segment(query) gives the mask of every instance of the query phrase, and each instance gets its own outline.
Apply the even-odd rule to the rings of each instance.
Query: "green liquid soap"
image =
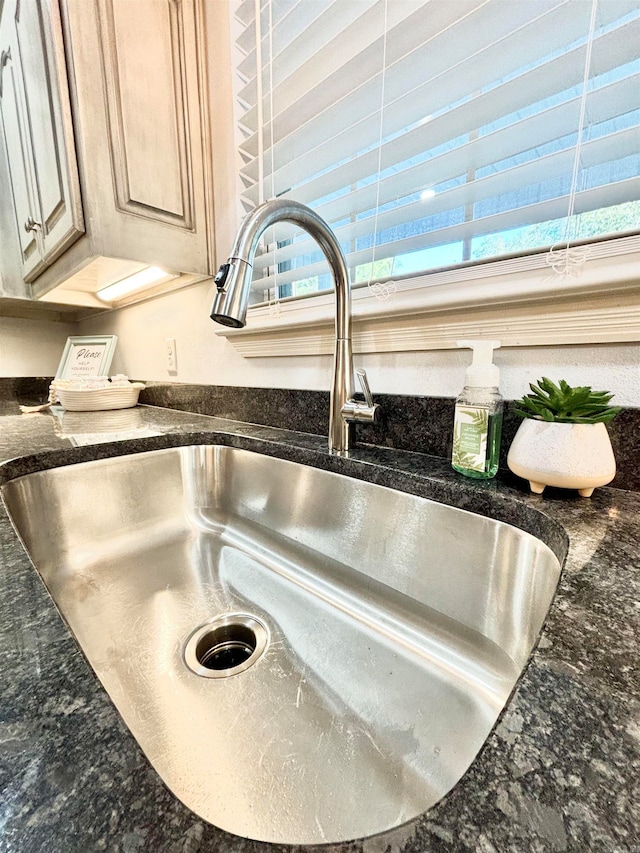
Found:
[[[456,405],[456,420],[454,430],[454,443],[452,457],[452,467],[461,474],[475,479],[488,479],[494,477],[498,471],[502,421],[502,410],[491,413],[484,407],[461,406],[459,411]]]
[[[476,479],[488,479],[494,477],[498,471],[503,412],[503,399],[498,389],[499,377],[498,367],[492,363],[493,351],[501,346],[499,341],[466,340],[457,342],[458,346],[473,349],[473,361],[466,371],[464,388],[456,400],[453,432],[452,467],[461,474]]]

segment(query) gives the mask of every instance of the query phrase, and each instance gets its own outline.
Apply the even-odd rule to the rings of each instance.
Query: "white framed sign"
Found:
[[[108,376],[109,371],[117,342],[117,335],[104,335],[102,336],[74,336],[68,338],[63,353],[55,378],[60,379],[79,379],[93,377]]]

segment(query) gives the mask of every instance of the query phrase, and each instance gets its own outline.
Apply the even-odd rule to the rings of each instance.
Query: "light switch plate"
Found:
[[[166,368],[169,373],[177,373],[177,355],[175,338],[165,338],[166,352]]]

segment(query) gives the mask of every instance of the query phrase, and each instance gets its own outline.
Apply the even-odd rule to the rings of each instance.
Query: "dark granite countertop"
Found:
[[[638,665],[640,602],[640,495],[611,488],[598,489],[590,500],[550,489],[544,496],[530,496],[514,478],[476,484],[454,473],[446,460],[416,453],[361,446],[347,459],[329,456],[322,437],[151,407],[81,416],[19,415],[17,405],[4,401],[0,419],[0,482],[37,470],[99,458],[176,445],[218,442],[252,449],[366,479],[509,521],[543,539],[562,558],[570,544],[559,589],[534,654],[489,739],[461,781],[439,804],[418,819],[383,836],[320,849],[337,853],[416,853],[420,851],[477,851],[483,853],[566,851],[640,852],[640,682]],[[226,834],[196,817],[167,790],[134,741],[65,626],[0,506],[0,851],[7,853],[79,853],[84,851],[253,853],[294,849],[257,843]]]

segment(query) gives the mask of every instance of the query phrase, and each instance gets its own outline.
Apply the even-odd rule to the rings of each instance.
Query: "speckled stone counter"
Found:
[[[542,497],[530,496],[514,478],[477,484],[457,476],[442,458],[376,447],[361,446],[347,459],[329,456],[322,437],[150,407],[138,407],[119,419],[111,412],[84,418],[46,415],[19,416],[17,407],[6,402],[0,422],[0,482],[38,470],[104,457],[193,443],[226,443],[313,465],[443,501],[510,522],[539,536],[561,557],[569,550],[560,586],[537,647],[496,727],[462,780],[439,804],[414,822],[375,838],[320,849],[334,853],[417,853],[421,851],[469,851],[507,853],[558,851],[640,852],[640,681],[638,668],[640,600],[640,495],[615,489],[598,489],[589,501],[551,490]],[[80,853],[84,851],[242,853],[290,849],[239,839],[202,822],[165,788],[119,717],[67,629],[0,506],[0,850],[4,853]]]
[[[329,393],[322,391],[152,382],[141,392],[140,403],[274,427],[328,435]],[[362,440],[373,445],[423,453],[450,459],[452,446],[452,432],[455,398],[414,395],[384,394],[374,392],[375,401],[381,406],[379,423],[362,426]],[[623,408],[617,417],[607,425],[617,462],[616,476],[612,484],[616,488],[640,491],[640,469],[636,462],[640,446],[640,408]],[[516,415],[513,401],[505,401],[500,459],[500,468],[507,471],[507,453],[522,419]]]

